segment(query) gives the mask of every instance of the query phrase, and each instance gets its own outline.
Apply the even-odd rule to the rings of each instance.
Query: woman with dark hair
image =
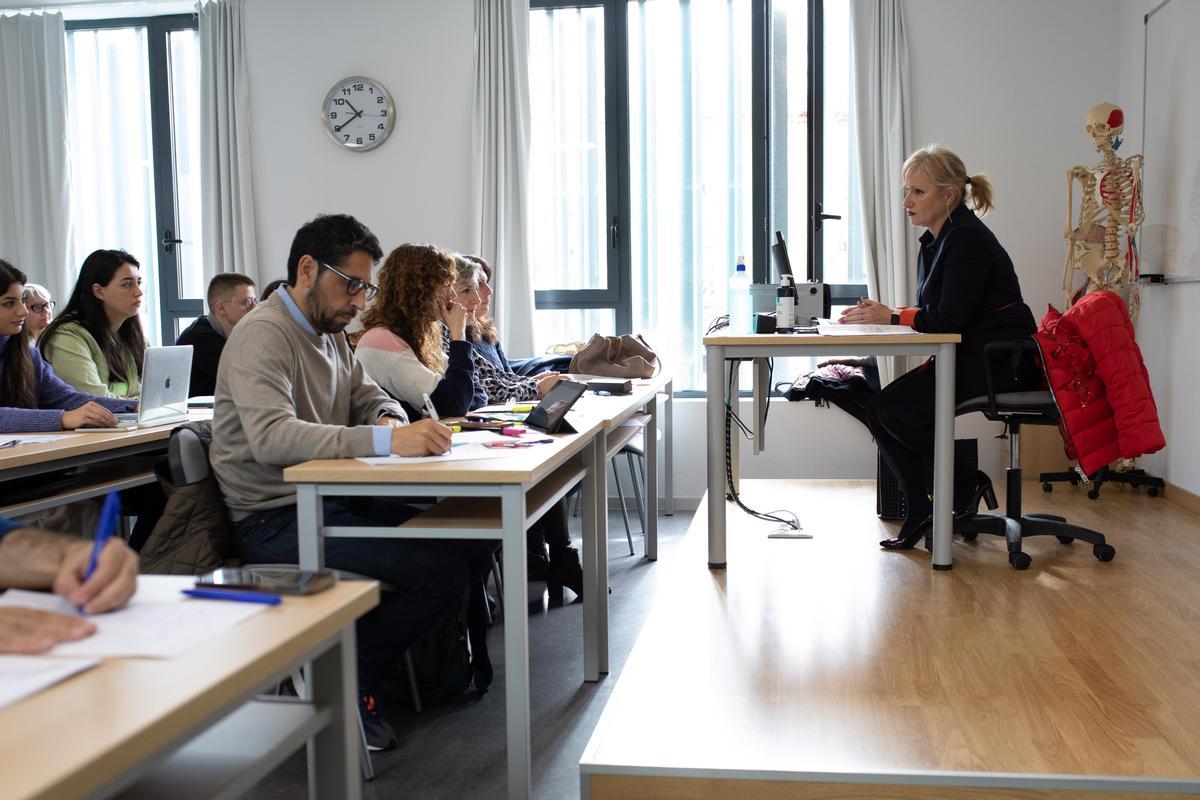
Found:
[[[488,402],[474,372],[471,345],[465,334],[478,300],[474,271],[460,276],[455,256],[433,245],[404,244],[391,251],[378,273],[380,295],[363,316],[364,331],[354,352],[368,375],[393,396],[416,409],[422,409],[424,395],[428,395],[440,416],[460,416]]]
[[[31,344],[26,326],[28,311],[22,299],[27,276],[12,265],[0,259],[0,432],[27,432],[72,430],[84,426],[113,427],[118,423],[112,413],[134,411],[136,403],[126,400],[101,398],[75,390],[60,379]]]
[[[140,374],[146,343],[139,316],[143,295],[139,264],[133,256],[121,250],[96,250],[85,259],[76,284],[63,310],[40,337],[39,350],[61,378],[79,390],[106,397],[136,398],[141,392]]]

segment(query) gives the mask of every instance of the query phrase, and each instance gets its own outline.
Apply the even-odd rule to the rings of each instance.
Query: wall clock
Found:
[[[337,144],[350,151],[365,152],[380,146],[392,132],[395,121],[395,105],[389,92],[379,81],[362,76],[352,76],[337,82],[328,92],[323,103],[321,113],[325,129]]]

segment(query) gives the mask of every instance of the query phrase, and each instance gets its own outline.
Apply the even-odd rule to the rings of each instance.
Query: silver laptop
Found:
[[[193,346],[147,347],[144,358],[142,374],[142,392],[138,412],[115,413],[118,423],[115,429],[124,430],[184,422],[188,420],[187,410]],[[88,428],[88,430],[112,430],[115,428]]]

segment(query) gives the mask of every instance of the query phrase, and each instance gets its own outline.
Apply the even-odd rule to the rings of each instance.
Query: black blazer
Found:
[[[964,339],[958,349],[960,355],[977,356],[987,342],[1030,336],[1035,329],[1033,314],[1022,298],[1019,284],[1011,259],[987,226],[963,203],[954,210],[936,238],[928,230],[920,239],[918,279],[918,309],[912,326],[918,331],[934,333],[960,333]]]

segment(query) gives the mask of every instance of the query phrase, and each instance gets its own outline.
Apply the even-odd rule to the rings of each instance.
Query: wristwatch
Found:
[[[890,324],[894,326],[900,325],[900,317],[899,313],[893,312],[890,317]]]

